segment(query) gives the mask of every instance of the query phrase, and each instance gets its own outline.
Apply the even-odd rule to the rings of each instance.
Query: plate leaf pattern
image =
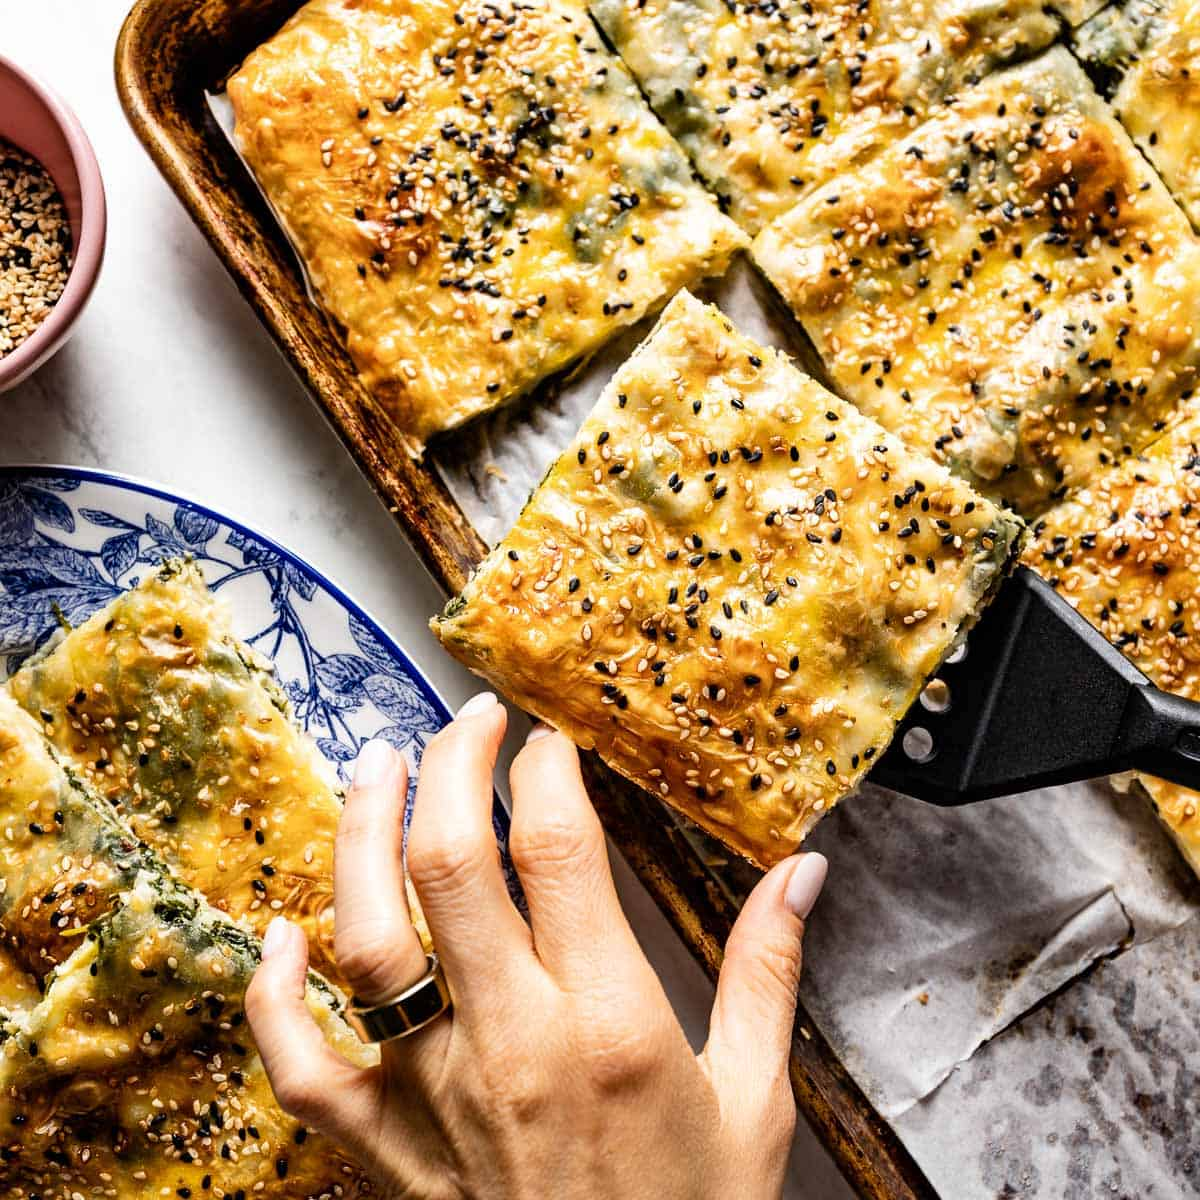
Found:
[[[280,549],[198,507],[112,480],[7,469],[0,471],[0,678],[11,673],[58,629],[77,625],[170,556],[195,558],[215,592],[238,589],[232,609],[238,635],[275,662],[296,717],[343,776],[368,738],[383,737],[418,763],[426,741],[448,719],[444,709],[398,649],[389,646],[370,622],[323,588],[318,577]]]

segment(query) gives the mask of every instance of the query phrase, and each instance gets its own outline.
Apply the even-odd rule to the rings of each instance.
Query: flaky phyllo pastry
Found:
[[[258,939],[183,884],[43,738],[38,723],[0,690],[0,871],[0,1160],[6,1196],[200,1196],[204,1195],[351,1196],[367,1188],[359,1170],[337,1150],[278,1110],[243,1016],[243,994],[261,954]],[[335,1048],[357,1062],[366,1054],[336,1011],[337,998],[328,984],[313,974],[307,1004]]]
[[[521,704],[756,862],[768,865],[789,853],[819,818],[854,786],[892,736],[895,723],[998,586],[1019,542],[1020,523],[795,369],[785,357],[742,336],[720,312],[681,292],[635,355],[623,366],[510,531],[432,627],[449,651]]]
[[[1196,227],[1200,229],[1200,5],[1194,0],[1129,0],[1106,7],[1080,30],[1075,40],[1075,51],[1110,85],[1106,90],[1118,118],[1161,175]]]
[[[686,157],[651,113],[622,64],[605,47],[582,6],[563,0],[310,0],[277,35],[253,52],[228,87],[242,152],[297,248],[315,293],[339,329],[366,385],[414,445],[520,394],[638,319],[682,284],[721,271],[744,238],[692,176]]]
[[[984,494],[1031,517],[1153,440],[1200,379],[1200,246],[1177,205],[1065,49],[1055,48],[1030,63],[992,75],[861,170],[829,181],[758,235],[753,254],[807,330],[840,392],[917,450],[947,465]]]
[[[14,698],[35,718],[66,764],[116,807],[134,834],[212,904],[261,935],[272,917],[283,911],[307,931],[313,966],[334,979],[332,898],[333,842],[341,805],[331,767],[289,717],[287,701],[262,657],[234,636],[229,615],[194,565],[172,560],[67,635],[53,650],[27,663],[6,685]]]
[[[831,176],[854,169],[915,128],[933,109],[996,66],[1049,45],[1061,28],[1053,9],[1073,16],[1078,3],[1045,4],[1038,0],[879,0],[774,0],[766,4],[725,0],[590,0],[590,9],[647,94],[657,113],[687,151],[698,171],[737,222],[752,233],[787,210],[809,190]]]

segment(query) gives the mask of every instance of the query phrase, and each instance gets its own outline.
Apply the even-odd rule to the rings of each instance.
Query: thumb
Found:
[[[802,940],[805,919],[812,909],[824,883],[828,864],[820,853],[804,853],[779,863],[759,882],[747,900],[728,938],[704,1054],[717,1090],[733,1111],[732,1098],[749,1117],[786,1093],[786,1111],[793,1114],[787,1072],[802,961]]]
[[[256,970],[245,995],[244,1008],[262,1062],[280,1107],[304,1124],[350,1143],[364,1115],[356,1110],[363,1082],[370,1074],[355,1067],[328,1045],[307,1003],[307,944],[301,928],[281,918],[275,918],[265,933],[261,965]]]

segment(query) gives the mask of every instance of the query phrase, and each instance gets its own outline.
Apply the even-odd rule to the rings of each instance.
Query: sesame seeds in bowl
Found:
[[[64,343],[93,289],[103,257],[106,228],[106,211],[103,186],[95,155],[79,120],[52,89],[0,55],[0,392],[14,386],[49,358]]]
[[[71,232],[62,198],[52,178],[37,160],[13,147],[0,143],[0,358],[9,355],[34,334],[54,308],[65,290],[72,258]]]

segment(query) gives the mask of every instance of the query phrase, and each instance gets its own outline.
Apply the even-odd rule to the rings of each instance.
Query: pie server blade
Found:
[[[959,651],[946,661],[899,724],[893,742],[868,776],[873,782],[938,805],[953,806],[1134,769],[1200,790],[1200,705],[1159,690],[1037,574],[1021,565],[1004,584]]]

